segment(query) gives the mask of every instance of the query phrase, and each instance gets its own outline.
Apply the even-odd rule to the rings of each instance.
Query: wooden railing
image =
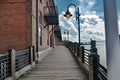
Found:
[[[8,78],[12,78],[12,80],[15,80],[16,78],[16,73],[19,72],[19,71],[27,66],[32,65],[32,62],[36,61],[35,60],[34,56],[35,57],[34,49],[33,45],[32,47],[27,48],[29,49],[18,51],[16,51],[13,49],[8,50],[8,53],[3,55],[0,55],[0,80],[6,80]]]
[[[101,65],[99,61],[100,61],[100,57],[97,53],[97,48],[93,47],[89,50],[84,48],[84,46],[79,47],[77,43],[67,42],[65,43],[66,47],[68,47],[73,54],[77,59],[77,61],[78,59],[81,67],[82,65],[82,67],[86,73],[87,75],[88,73],[89,79],[90,80],[107,80],[107,69],[102,65]],[[78,51],[79,50],[81,51]]]
[[[81,56],[82,59],[82,62],[87,63],[85,64],[89,65],[89,58],[90,50],[86,49],[83,47],[82,46],[80,50],[82,51],[82,56],[81,54],[82,58]]]
[[[103,80],[107,80],[107,70],[104,66],[99,63],[98,64],[98,77],[102,79]]]

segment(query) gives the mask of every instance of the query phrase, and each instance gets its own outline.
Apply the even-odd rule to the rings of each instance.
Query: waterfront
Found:
[[[106,61],[106,51],[105,42],[101,42],[103,43],[97,43],[96,45],[98,52],[98,53],[100,56],[100,62],[103,66],[107,68]],[[90,49],[90,45],[84,45],[86,49]]]

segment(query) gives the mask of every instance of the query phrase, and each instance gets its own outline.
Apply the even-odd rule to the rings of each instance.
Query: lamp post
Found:
[[[63,35],[64,33],[64,41],[66,41],[66,32],[64,31]]]
[[[66,37],[67,39],[66,34],[66,32],[65,29],[63,35],[64,33],[64,43],[66,47]]]
[[[66,34],[66,40],[69,41],[69,32],[66,28],[64,31],[64,34]]]
[[[78,21],[78,52],[77,50],[78,54],[77,56],[79,56],[79,52],[80,42],[80,20],[79,15],[80,17],[79,7],[75,7],[77,6],[74,4],[69,4],[67,7],[67,11],[64,16],[64,18],[65,16],[68,20],[72,15],[69,10],[70,5],[71,6],[74,6],[75,8],[76,17],[76,21]]]
[[[67,29],[67,41],[69,41],[69,31]]]

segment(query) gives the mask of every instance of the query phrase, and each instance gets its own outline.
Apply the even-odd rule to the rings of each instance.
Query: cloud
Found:
[[[81,0],[79,1],[80,5],[79,6],[81,14],[88,14],[90,11],[94,6],[96,2],[94,1],[96,0]]]
[[[80,7],[80,14],[81,12],[80,21],[81,21],[80,26],[81,31],[80,36],[82,42],[85,41],[90,41],[90,38],[92,38],[92,39],[100,41],[101,40],[105,40],[105,34],[104,25],[104,21],[100,16],[102,15],[98,15],[97,11],[90,10],[94,7],[94,6],[96,2],[94,1],[96,0],[79,0],[80,4],[79,9]],[[59,16],[59,24],[63,30],[66,29],[70,30],[69,31],[69,40],[74,42],[78,42],[78,24],[75,18],[75,9],[72,7],[69,9],[73,16],[70,20],[66,20],[66,19],[63,15],[65,14],[64,10]]]
[[[59,26],[60,26],[64,29],[71,30],[75,33],[79,32],[78,31],[75,26],[71,21],[66,19],[63,15],[66,13],[64,12],[62,12],[59,16]]]
[[[120,15],[118,21],[119,31],[119,35],[120,33]]]
[[[96,2],[91,1],[89,3],[88,1],[88,6],[91,7],[93,7],[95,3]]]
[[[105,36],[104,25],[104,21],[97,15],[95,11],[93,11],[93,14],[89,13],[88,15],[81,15],[81,19],[83,20],[83,23],[81,23],[81,27],[83,28],[82,34],[80,35],[82,35],[81,40],[82,38],[86,39],[84,38],[88,39],[92,38],[96,40],[105,40]]]

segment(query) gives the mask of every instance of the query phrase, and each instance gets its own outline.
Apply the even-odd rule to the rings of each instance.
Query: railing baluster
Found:
[[[83,63],[85,59],[84,55],[85,57],[84,50],[84,46],[81,47],[82,57],[82,61]]]
[[[80,50],[79,52],[80,48],[80,46],[81,45],[77,44],[77,57],[81,56],[80,55]]]

